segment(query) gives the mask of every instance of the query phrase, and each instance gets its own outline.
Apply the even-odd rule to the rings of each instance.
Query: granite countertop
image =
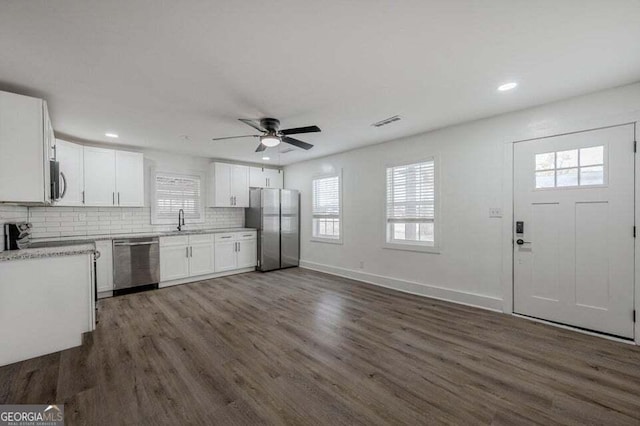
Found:
[[[0,252],[0,262],[5,261],[48,257],[65,256],[95,253],[95,241],[131,238],[153,237],[176,236],[198,234],[208,234],[232,232],[237,232],[256,231],[256,228],[216,228],[214,229],[198,229],[179,231],[170,231],[141,233],[109,234],[35,239],[31,241],[34,247],[18,250],[6,251]]]
[[[32,248],[28,248],[19,250],[13,250],[0,252],[0,262],[6,261],[21,260],[39,258],[78,255],[87,254],[91,254],[95,252],[95,244],[91,242],[82,242],[84,243],[72,244],[68,244],[60,246]]]
[[[256,228],[214,228],[212,229],[196,229],[180,231],[167,231],[136,233],[112,234],[104,234],[81,236],[46,238],[33,239],[33,243],[57,241],[58,242],[92,242],[106,240],[134,238],[157,237],[176,236],[198,234],[209,234],[235,232],[256,231]]]

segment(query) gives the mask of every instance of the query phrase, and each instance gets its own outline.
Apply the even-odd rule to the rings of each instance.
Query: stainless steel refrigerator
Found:
[[[250,193],[250,207],[245,210],[245,223],[247,227],[258,229],[258,270],[265,272],[299,265],[299,192],[294,190],[259,188],[251,188]]]

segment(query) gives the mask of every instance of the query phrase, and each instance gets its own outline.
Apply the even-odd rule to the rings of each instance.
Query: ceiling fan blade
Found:
[[[264,144],[260,143],[255,151],[256,152],[260,152],[265,151],[267,147]]]
[[[283,142],[290,144],[303,149],[307,150],[311,149],[314,145],[299,140],[297,139],[286,136],[285,135],[282,139]]]
[[[299,134],[306,133],[321,132],[321,129],[317,126],[305,126],[307,127],[302,127],[286,129],[280,131],[280,133],[284,135]]]
[[[259,135],[243,135],[241,136],[226,137],[218,138],[212,138],[213,141],[225,140],[230,139],[244,138],[251,137],[259,137]]]
[[[248,125],[261,132],[266,132],[266,130],[262,128],[252,120],[246,119],[239,119],[239,121],[243,122],[243,123]]]

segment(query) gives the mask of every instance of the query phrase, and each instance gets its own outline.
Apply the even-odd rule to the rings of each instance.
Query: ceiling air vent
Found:
[[[401,119],[399,115],[395,115],[395,116],[390,117],[374,123],[373,122],[372,126],[377,127],[381,127],[400,120]]]

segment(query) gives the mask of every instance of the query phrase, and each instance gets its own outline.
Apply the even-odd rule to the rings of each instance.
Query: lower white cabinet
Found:
[[[113,291],[113,263],[112,240],[102,240],[95,243],[97,252],[100,254],[96,256],[96,274],[97,292],[100,293]]]
[[[256,231],[246,231],[215,234],[201,234],[160,237],[160,278],[161,282],[171,281],[200,276],[209,274],[253,267],[257,265],[257,252]]]
[[[189,236],[189,275],[192,276],[203,275],[215,272],[215,254],[213,240],[213,235],[210,234],[206,235],[193,235]]]
[[[224,233],[215,235],[216,259],[216,272],[219,272],[256,266],[257,262],[257,243],[255,230],[241,233]]]
[[[237,260],[237,267],[240,268],[252,267],[256,266],[257,262],[257,241],[255,238],[250,240],[244,240],[238,241]]]
[[[215,244],[216,252],[215,265],[216,272],[220,272],[237,269],[236,254],[236,241],[224,241],[222,242],[218,242]]]
[[[173,236],[171,237],[162,237],[159,239],[160,247],[160,281],[169,281],[189,277],[189,236]]]

